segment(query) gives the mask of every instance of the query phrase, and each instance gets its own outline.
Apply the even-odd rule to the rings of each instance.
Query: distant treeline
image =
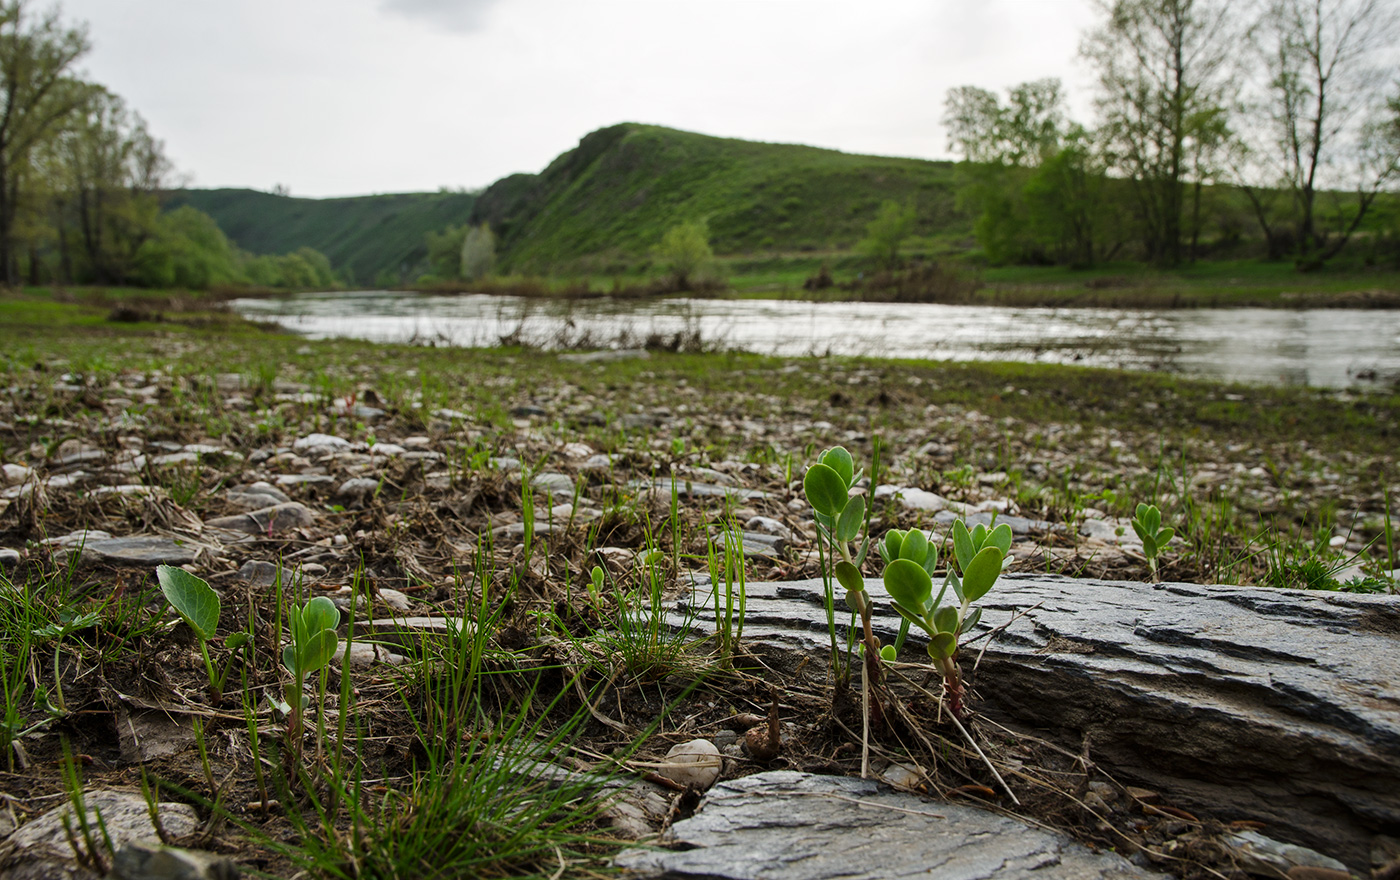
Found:
[[[975,214],[976,237],[990,262],[1050,262],[1086,266],[1125,255],[1169,267],[1207,255],[1238,256],[1249,231],[1256,230],[1266,259],[1291,259],[1303,270],[1316,269],[1363,239],[1367,259],[1397,259],[1395,197],[1385,191],[1400,179],[1400,84],[1393,75],[1400,22],[1392,5],[1374,0],[1278,0],[1250,5],[1230,0],[1120,0],[1104,7],[1107,20],[1084,37],[1080,53],[1097,71],[1097,128],[1069,120],[1059,80],[1047,79],[1010,88],[1006,100],[973,85],[952,89],[945,102],[951,148],[966,160],[961,167],[960,204]]]
[[[160,140],[152,136],[143,119],[107,88],[79,77],[74,67],[90,48],[85,27],[63,23],[56,8],[37,16],[23,0],[0,2],[0,234],[0,284],[80,283],[200,288],[223,284],[251,284],[269,287],[327,287],[337,282],[326,257],[305,246],[279,256],[254,256],[235,249],[211,217],[188,206],[163,213],[162,197],[178,178]]]

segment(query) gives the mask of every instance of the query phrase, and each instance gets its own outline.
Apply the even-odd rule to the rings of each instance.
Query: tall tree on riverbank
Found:
[[[1113,166],[1131,182],[1148,259],[1165,266],[1178,265],[1183,259],[1183,223],[1192,152],[1203,147],[1202,138],[1215,136],[1215,128],[1199,132],[1195,126],[1218,117],[1213,112],[1232,100],[1231,57],[1237,50],[1241,33],[1231,0],[1098,0],[1108,20],[1085,38],[1080,51],[1098,70],[1098,108],[1102,121],[1101,131]]]
[[[1315,269],[1341,252],[1383,187],[1400,172],[1395,155],[1375,133],[1384,126],[1384,90],[1393,84],[1384,51],[1395,47],[1400,16],[1389,2],[1378,0],[1271,0],[1254,32],[1253,46],[1268,76],[1254,99],[1253,160],[1241,184],[1253,207],[1273,258],[1291,253],[1301,269]],[[1331,189],[1330,225],[1320,219],[1319,196]]]
[[[19,280],[15,249],[16,217],[34,149],[75,114],[84,102],[88,90],[70,73],[75,62],[90,49],[85,27],[71,27],[61,21],[55,8],[36,19],[30,15],[23,0],[0,1],[0,282],[13,284]]]

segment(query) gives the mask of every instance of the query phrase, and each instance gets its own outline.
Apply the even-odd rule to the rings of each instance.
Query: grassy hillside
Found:
[[[184,190],[171,199],[170,208],[186,203],[212,216],[235,245],[257,254],[282,254],[306,245],[324,253],[338,271],[348,271],[353,282],[370,285],[382,271],[416,274],[426,256],[425,233],[465,222],[473,210],[475,195],[454,192],[393,194],[327,199],[294,198],[246,189]]]
[[[473,222],[489,222],[501,238],[503,270],[536,273],[625,271],[647,255],[667,228],[683,220],[707,220],[715,252],[723,254],[842,251],[858,242],[883,199],[916,203],[920,220],[916,236],[970,235],[970,220],[955,209],[953,163],[855,155],[819,148],[725,139],[652,126],[626,123],[592,132],[538,175],[513,175],[495,183],[477,199]]]

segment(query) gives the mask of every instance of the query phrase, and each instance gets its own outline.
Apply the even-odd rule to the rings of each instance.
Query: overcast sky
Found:
[[[1062,77],[1081,116],[1088,105],[1088,71],[1075,59],[1080,33],[1097,20],[1088,0],[441,0],[64,0],[65,19],[88,22],[93,50],[79,65],[94,79],[123,96],[166,144],[167,153],[197,186],[289,187],[293,195],[318,196],[482,187],[511,172],[536,172],[591,130],[624,121],[654,123],[713,135],[831,147],[851,152],[932,158],[948,156],[940,119],[946,89],[966,83],[994,89],[1045,76]]]

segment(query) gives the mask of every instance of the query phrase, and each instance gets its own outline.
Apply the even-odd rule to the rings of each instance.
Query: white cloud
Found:
[[[423,18],[453,31],[468,33],[478,32],[485,29],[491,7],[497,4],[498,0],[382,0],[381,9],[412,18]]]

